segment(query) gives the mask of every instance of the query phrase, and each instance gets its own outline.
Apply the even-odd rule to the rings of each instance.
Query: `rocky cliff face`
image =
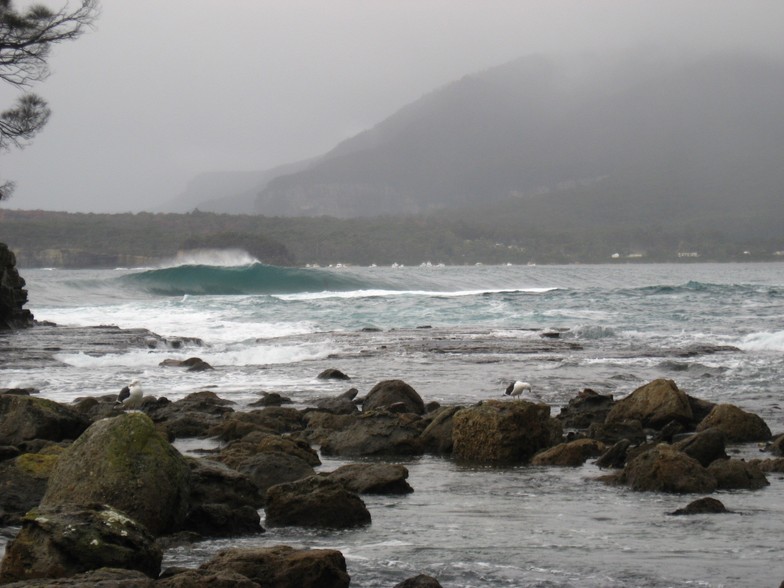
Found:
[[[32,313],[22,307],[27,301],[27,292],[24,279],[20,276],[16,268],[16,261],[14,253],[4,244],[0,242],[0,330],[5,330],[32,326],[34,319]]]

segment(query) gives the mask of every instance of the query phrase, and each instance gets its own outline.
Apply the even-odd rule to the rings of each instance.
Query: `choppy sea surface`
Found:
[[[160,268],[103,270],[25,270],[31,309],[38,320],[73,326],[115,325],[124,329],[144,328],[170,340],[186,338],[185,346],[102,348],[64,343],[50,352],[54,361],[0,363],[0,387],[36,387],[41,396],[66,403],[80,396],[115,393],[133,378],[141,380],[146,393],[174,400],[206,388],[244,408],[264,391],[282,393],[304,408],[313,399],[357,388],[362,395],[381,379],[401,378],[413,386],[426,401],[464,405],[499,397],[510,380],[523,379],[533,384],[533,393],[556,412],[585,387],[620,398],[656,377],[672,378],[686,393],[715,402],[729,402],[761,415],[775,433],[784,431],[784,264],[683,264],[661,265],[279,268],[253,262],[240,254],[217,261],[199,258]],[[340,532],[274,528],[259,536],[209,541],[166,552],[164,565],[197,565],[227,546],[289,545],[340,549],[346,558],[352,587],[389,587],[420,572],[436,576],[444,587],[778,586],[784,577],[779,541],[784,534],[784,477],[772,473],[766,490],[720,492],[716,495],[734,514],[673,517],[666,514],[696,498],[610,488],[594,480],[602,472],[590,462],[579,468],[529,467],[495,468],[467,467],[442,457],[405,459],[414,493],[404,497],[363,497],[374,519],[370,527]],[[158,366],[163,359],[199,356],[217,369],[196,374]],[[352,377],[350,383],[318,380],[316,376],[325,368],[338,368]],[[32,332],[0,336],[2,348],[23,347]],[[324,472],[346,462],[322,457]],[[737,447],[741,455],[758,454],[757,447]]]

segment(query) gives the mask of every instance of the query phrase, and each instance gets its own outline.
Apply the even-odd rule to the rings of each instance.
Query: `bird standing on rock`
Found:
[[[124,407],[131,408],[138,408],[141,404],[143,396],[143,391],[141,385],[138,380],[134,379],[129,385],[123,388],[118,396],[118,402],[122,403]]]
[[[508,385],[505,391],[505,395],[509,395],[513,397],[517,396],[518,398],[524,390],[528,391],[530,393],[532,389],[530,383],[521,381],[516,381]]]

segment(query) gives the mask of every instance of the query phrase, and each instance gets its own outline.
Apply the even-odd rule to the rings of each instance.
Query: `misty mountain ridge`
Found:
[[[415,214],[479,204],[485,207],[512,199],[525,209],[518,214],[546,214],[549,222],[570,222],[570,209],[580,210],[579,201],[589,191],[599,216],[609,215],[619,221],[666,220],[668,214],[723,215],[749,211],[749,205],[771,207],[781,216],[783,176],[780,156],[784,147],[784,123],[778,113],[784,101],[784,69],[781,63],[746,55],[724,55],[680,63],[637,56],[609,63],[601,58],[583,58],[579,66],[539,57],[528,57],[460,79],[437,90],[408,105],[373,128],[343,142],[301,171],[271,179],[257,199],[256,212],[265,215],[358,217],[385,214]],[[602,199],[595,192],[605,185],[610,191]]]

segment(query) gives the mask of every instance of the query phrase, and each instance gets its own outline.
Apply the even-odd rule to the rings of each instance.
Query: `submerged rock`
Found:
[[[441,584],[433,577],[424,574],[420,574],[395,585],[393,588],[442,588]]]
[[[333,528],[349,528],[369,524],[372,518],[363,501],[355,494],[346,490],[340,482],[323,476],[312,476],[290,483],[277,485],[268,489],[266,507],[266,525],[271,526],[295,526]]]
[[[332,368],[328,368],[320,373],[317,377],[319,379],[347,380],[351,379],[350,377],[338,369]]]
[[[159,581],[156,585],[168,588],[217,585],[213,582],[207,582],[208,578],[226,577],[225,574],[232,574],[236,578],[244,577],[253,584],[234,583],[221,585],[228,586],[258,586],[274,588],[348,588],[350,581],[346,568],[345,558],[339,551],[327,549],[298,550],[288,546],[281,545],[272,547],[249,549],[230,549],[222,552],[195,571],[187,571],[183,574],[191,577],[192,581],[184,583],[176,582],[178,576]]]
[[[0,571],[0,584],[34,578],[56,578],[105,567],[115,567],[137,570],[153,578],[159,574],[162,558],[162,552],[147,529],[122,513],[108,506],[94,505],[88,508],[67,506],[35,509],[28,514],[18,535],[7,547]]]
[[[159,535],[175,530],[180,526],[187,513],[189,488],[189,468],[184,458],[155,428],[148,416],[138,412],[129,412],[114,418],[97,421],[63,453],[52,471],[42,506],[88,505],[96,502],[110,505],[146,526],[154,534]]]
[[[679,516],[684,515],[707,514],[729,513],[722,502],[714,498],[708,497],[704,497],[691,502],[685,507],[667,514]]]

